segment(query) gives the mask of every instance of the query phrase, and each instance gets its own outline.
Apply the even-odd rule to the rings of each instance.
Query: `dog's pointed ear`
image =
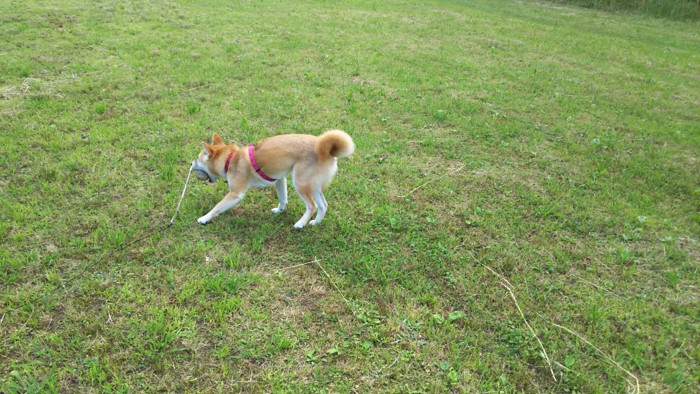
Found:
[[[212,139],[212,144],[215,145],[225,145],[225,144],[222,138],[216,133],[214,133]]]
[[[205,142],[202,142],[203,148],[204,149],[207,156],[207,157],[211,157],[213,154],[213,146]]]

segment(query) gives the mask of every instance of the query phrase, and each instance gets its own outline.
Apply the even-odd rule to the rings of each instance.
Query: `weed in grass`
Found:
[[[102,115],[106,112],[107,108],[105,103],[101,102],[97,103],[94,106],[95,113],[99,114],[97,115]]]
[[[187,105],[186,110],[188,114],[193,115],[197,113],[201,110],[201,105],[196,103],[191,103]]]
[[[58,391],[53,369],[44,377],[39,377],[28,374],[24,374],[16,370],[14,370],[9,373],[9,379],[6,390],[10,393],[58,393]]]

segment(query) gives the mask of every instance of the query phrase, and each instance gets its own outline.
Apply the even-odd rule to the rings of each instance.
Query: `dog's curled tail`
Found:
[[[329,130],[320,136],[315,146],[316,153],[320,161],[324,161],[331,157],[347,157],[353,154],[355,149],[355,145],[351,137],[346,133],[340,130]]]

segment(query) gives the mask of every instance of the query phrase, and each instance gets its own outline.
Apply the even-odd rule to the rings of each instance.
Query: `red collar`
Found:
[[[251,163],[253,167],[258,174],[260,176],[265,180],[271,182],[276,182],[276,179],[270,177],[264,173],[257,163],[254,156],[254,148],[253,144],[248,146],[248,151]]]
[[[225,163],[225,167],[224,178],[227,175],[230,162],[233,157],[235,153],[236,152],[233,152],[228,155],[228,156]]]

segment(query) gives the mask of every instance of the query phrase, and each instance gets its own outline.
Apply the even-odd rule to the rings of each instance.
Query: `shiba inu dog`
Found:
[[[264,139],[252,145],[241,147],[234,144],[225,144],[218,134],[213,134],[211,145],[203,141],[203,148],[198,157],[191,165],[197,178],[213,183],[219,178],[225,178],[229,187],[229,192],[211,211],[197,220],[201,224],[206,224],[222,213],[238,204],[250,187],[258,187],[275,186],[279,200],[278,206],[271,211],[275,214],[283,213],[287,205],[287,192],[286,177],[291,171],[293,186],[306,205],[305,214],[293,225],[297,229],[301,229],[308,223],[314,212],[318,210],[316,217],[310,222],[313,226],[321,222],[329,207],[323,193],[323,188],[329,184],[337,171],[337,158],[350,156],[354,152],[355,146],[351,137],[341,130],[330,130],[319,136],[296,134],[280,135]]]

